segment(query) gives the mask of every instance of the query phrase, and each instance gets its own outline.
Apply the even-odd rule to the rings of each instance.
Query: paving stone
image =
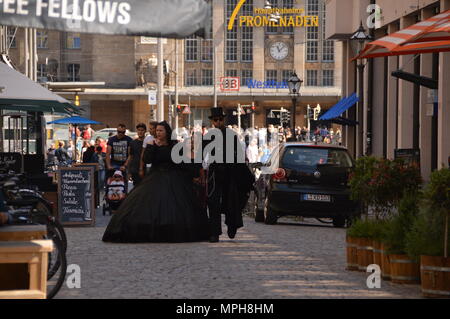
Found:
[[[322,225],[314,220],[307,219],[303,222],[297,222],[287,219],[281,219],[280,224],[271,226],[256,223],[250,218],[243,219],[245,227],[239,230],[235,239],[231,241],[226,235],[226,227],[219,243],[202,242],[198,243],[164,244],[119,244],[103,243],[101,239],[110,217],[98,215],[95,227],[83,228],[66,228],[68,240],[67,264],[78,264],[81,268],[81,289],[69,289],[65,284],[55,298],[154,298],[223,299],[234,298],[239,299],[296,298],[421,298],[420,285],[397,285],[383,280],[381,289],[368,289],[366,285],[367,273],[346,271],[345,240],[345,230]]]

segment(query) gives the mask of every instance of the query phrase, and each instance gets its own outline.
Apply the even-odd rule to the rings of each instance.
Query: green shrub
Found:
[[[352,237],[361,238],[366,238],[380,240],[382,239],[385,227],[386,221],[373,219],[357,219],[347,231],[347,235]]]
[[[393,208],[398,205],[404,193],[409,192],[417,192],[421,185],[422,181],[419,167],[414,164],[410,165],[406,165],[403,159],[392,160],[384,159],[379,159],[372,157],[364,157],[357,160],[354,170],[350,176],[349,184],[350,186],[352,199],[361,201],[367,206],[372,206],[375,212],[376,219],[389,216],[392,212]]]
[[[417,261],[419,260],[421,255],[432,256],[443,256],[444,246],[444,234],[445,216],[441,214],[436,214],[431,207],[421,207],[420,212],[416,218],[410,231],[406,235],[406,240],[405,248],[406,252],[409,256]],[[446,240],[450,240],[450,237]],[[448,252],[450,254],[450,248]]]
[[[406,236],[411,230],[418,214],[419,214],[419,206],[420,196],[418,192],[414,191],[411,191],[404,194],[398,205],[398,213],[387,221],[385,227],[383,234],[383,241],[387,246],[388,253],[393,254],[405,254],[407,241]]]
[[[448,214],[450,214],[450,170],[446,169],[442,169],[432,173],[430,182],[425,188],[420,212],[416,218],[411,229],[406,235],[406,252],[413,258],[418,260],[420,255],[437,256],[445,256],[450,254],[450,245],[447,245],[447,252],[445,252],[445,243],[450,241],[450,235],[445,239],[445,230],[449,228]]]

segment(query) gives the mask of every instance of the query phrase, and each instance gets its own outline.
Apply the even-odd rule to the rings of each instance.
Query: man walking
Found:
[[[126,126],[123,124],[119,124],[117,130],[117,135],[110,137],[107,144],[106,161],[106,165],[108,172],[106,178],[107,179],[113,175],[114,171],[119,170],[123,173],[125,182],[125,186],[127,189],[128,179],[126,169],[128,165],[129,161],[130,149],[130,144],[132,140],[129,136],[126,136]]]
[[[217,134],[222,133],[223,143],[217,144],[215,149],[209,150],[209,154],[205,154],[205,158],[212,158],[219,154],[224,154],[216,161],[212,161],[209,166],[207,177],[208,204],[210,231],[210,242],[219,242],[219,237],[222,233],[221,214],[225,213],[225,223],[227,226],[227,233],[230,239],[235,238],[237,229],[243,227],[242,211],[247,203],[250,190],[254,182],[254,178],[245,163],[245,149],[238,149],[243,148],[235,132],[231,129],[225,128],[225,115],[221,107],[217,108],[211,108],[211,117],[213,127],[219,130],[210,130]],[[227,163],[227,152],[232,152],[232,161]],[[233,141],[228,141],[228,146],[227,141],[231,136]],[[206,147],[212,141],[203,146]]]
[[[147,130],[147,126],[143,123],[139,123],[136,127],[138,137],[130,143],[130,163],[129,168],[130,172],[133,182],[133,186],[136,187],[140,183],[142,179],[139,174],[140,168],[140,164],[141,156],[143,149],[143,143],[145,138],[145,134]]]

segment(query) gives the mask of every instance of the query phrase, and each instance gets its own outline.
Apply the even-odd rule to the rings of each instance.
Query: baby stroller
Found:
[[[125,182],[122,172],[119,170],[117,170],[112,177],[108,178],[106,185],[103,208],[103,214],[105,217],[107,210],[110,216],[112,212],[117,210],[123,201],[126,197],[126,193]]]

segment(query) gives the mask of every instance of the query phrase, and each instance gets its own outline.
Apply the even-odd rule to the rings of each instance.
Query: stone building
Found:
[[[422,175],[427,181],[432,170],[447,167],[450,163],[450,92],[448,88],[450,84],[450,52],[378,57],[362,60],[365,67],[363,82],[364,100],[363,107],[350,109],[345,116],[351,119],[359,118],[357,112],[361,112],[363,122],[359,127],[359,131],[348,127],[344,132],[346,145],[357,155],[370,154],[391,159],[395,157],[395,150],[419,150]],[[326,38],[340,40],[343,53],[341,58],[343,69],[342,87],[344,95],[360,91],[357,79],[358,74],[355,62],[350,60],[358,54],[352,47],[350,37],[358,28],[362,20],[367,31],[367,22],[377,20],[371,31],[376,40],[435,16],[450,9],[450,0],[434,0],[414,1],[400,0],[396,1],[376,0],[327,0],[327,17]],[[435,89],[426,88],[417,81],[407,80],[393,76],[392,72],[399,70],[421,77],[425,77],[439,84]],[[373,10],[367,11],[369,4],[378,6],[376,16]],[[404,35],[411,34],[412,30],[404,30]]]
[[[234,0],[213,0],[211,31],[206,38],[191,37],[183,40],[165,39],[164,46],[165,74],[165,86],[164,117],[173,123],[176,112],[169,111],[169,106],[176,103],[175,93],[178,92],[178,105],[190,105],[191,115],[178,115],[179,126],[192,124],[194,120],[202,120],[205,124],[209,123],[207,117],[217,95],[217,105],[225,108],[229,114],[229,124],[237,124],[237,116],[233,115],[239,105],[255,105],[256,113],[241,116],[243,127],[252,125],[263,126],[281,121],[277,116],[282,108],[289,110],[293,104],[285,83],[294,69],[303,83],[297,105],[296,123],[301,126],[306,125],[305,115],[308,104],[314,107],[319,103],[325,111],[341,99],[342,44],[325,38],[327,19],[324,0],[271,0],[271,9],[287,9],[279,16],[261,13],[268,3],[263,0],[247,0],[239,10],[233,27],[228,31],[228,25],[240,1]],[[74,99],[75,91],[79,96],[88,117],[113,127],[121,122],[132,128],[139,122],[148,122],[156,108],[148,105],[148,92],[156,89],[157,75],[157,50],[156,39],[150,38],[67,33],[38,30],[37,37],[38,51],[38,78],[44,82],[105,82],[105,86],[100,88],[77,89],[76,83],[60,94],[69,99]],[[10,32],[16,34],[9,53],[18,69],[24,69],[23,30],[9,27]],[[240,81],[240,90],[228,91],[223,89],[223,77],[237,77]],[[276,19],[265,27],[256,23],[243,23],[242,17],[258,17],[262,20]],[[318,25],[312,17],[318,17]]]

